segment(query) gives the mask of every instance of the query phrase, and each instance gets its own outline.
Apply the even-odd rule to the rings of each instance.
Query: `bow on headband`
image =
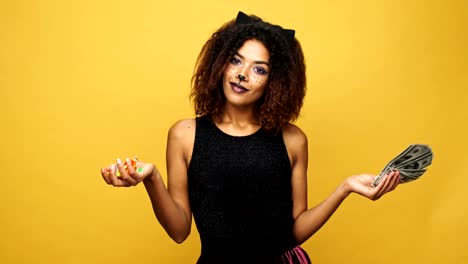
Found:
[[[248,15],[240,11],[239,10],[236,20],[236,24],[240,25],[241,24],[247,24],[254,23],[255,21],[251,19]],[[283,37],[290,43],[294,40],[295,30],[289,29],[282,29],[280,32]]]

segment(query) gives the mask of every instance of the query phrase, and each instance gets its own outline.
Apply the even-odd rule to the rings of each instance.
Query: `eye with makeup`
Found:
[[[231,60],[230,58],[229,62],[234,65],[238,65],[241,64],[241,60],[238,58],[234,56],[235,57],[231,57]]]
[[[268,70],[261,66],[257,65],[255,65],[252,69],[254,72],[260,75],[268,75]],[[234,56],[229,59],[229,63],[232,65],[238,66],[242,65],[242,63],[241,59],[236,56]],[[260,63],[263,64],[267,64],[265,63]]]
[[[256,66],[255,68],[254,66],[254,71],[261,75],[267,75],[268,73],[268,71],[264,68],[260,66]]]

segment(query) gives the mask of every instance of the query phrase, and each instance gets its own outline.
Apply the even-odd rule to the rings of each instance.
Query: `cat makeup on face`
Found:
[[[248,104],[253,103],[261,97],[267,84],[269,75],[270,66],[269,62],[270,56],[268,51],[261,41],[254,40],[247,40],[239,50],[229,60],[224,72],[223,89],[227,99],[233,99],[236,103]]]

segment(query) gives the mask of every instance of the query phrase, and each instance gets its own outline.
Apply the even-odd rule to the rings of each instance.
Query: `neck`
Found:
[[[244,108],[240,107],[235,107],[231,105],[227,104],[226,104],[222,113],[220,116],[220,120],[218,121],[225,123],[231,123],[234,125],[238,125],[241,127],[247,125],[259,125],[259,121],[257,116],[255,112],[254,111],[253,107],[248,107]]]
[[[229,134],[234,135],[243,135],[250,134],[254,132],[260,128],[260,123],[257,116],[252,107],[248,108],[242,108],[226,105],[223,111],[220,116],[216,117],[214,121],[220,129]]]

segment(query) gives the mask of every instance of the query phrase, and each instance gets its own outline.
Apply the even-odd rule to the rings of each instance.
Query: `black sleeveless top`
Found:
[[[292,205],[291,166],[281,132],[277,133],[271,133],[261,129],[253,134],[246,136],[232,136],[224,133],[215,125],[210,117],[196,118],[196,131],[193,152],[188,171],[189,198],[196,225],[199,232],[202,246],[202,257],[206,256],[277,255],[297,245],[292,232],[294,220],[292,216]]]

